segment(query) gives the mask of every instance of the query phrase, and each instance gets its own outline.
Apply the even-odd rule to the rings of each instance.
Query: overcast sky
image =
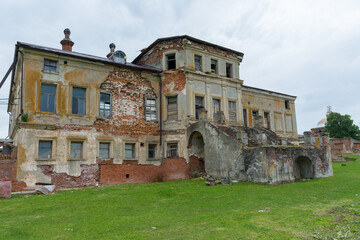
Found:
[[[244,84],[297,96],[296,105],[298,132],[300,133],[316,126],[317,122],[326,115],[326,106],[332,106],[332,111],[351,115],[358,126],[360,122],[360,42],[360,1],[342,0],[335,1],[327,0],[276,0],[271,1],[259,0],[230,0],[214,1],[208,0],[188,1],[182,0],[104,1],[68,1],[64,0],[58,1],[10,1],[0,0],[0,74],[1,80],[12,63],[15,43],[21,41],[61,49],[60,40],[64,37],[63,31],[66,27],[71,29],[71,38],[75,43],[73,51],[105,57],[109,50],[109,43],[114,42],[118,49],[124,50],[131,62],[142,50],[158,38],[185,34],[245,53],[240,69],[240,78],[244,80]],[[8,121],[7,106],[0,105],[0,139],[8,135]],[[8,98],[10,77],[0,91],[0,98]]]

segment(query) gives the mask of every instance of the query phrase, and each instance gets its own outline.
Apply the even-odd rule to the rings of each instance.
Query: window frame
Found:
[[[167,142],[166,149],[166,154],[167,158],[178,158],[179,156],[179,146],[178,142]],[[172,154],[171,154],[174,149],[171,149],[170,145],[171,146],[172,144],[173,146],[176,145],[176,150],[175,148],[176,153],[174,157]]]
[[[196,54],[194,54],[194,67],[195,71],[199,71],[202,72],[203,70],[202,61],[203,63],[202,59],[202,55]],[[199,65],[199,69],[197,69],[196,58],[198,57],[200,62]]]
[[[157,158],[158,154],[157,155],[158,144],[154,143],[148,143],[147,148],[147,159],[150,160],[155,160]],[[152,157],[150,157],[150,146],[155,146],[154,150],[153,148],[154,154],[154,156]]]
[[[145,121],[152,122],[156,122],[158,119],[157,101],[156,97],[145,97],[144,100],[144,115]],[[154,101],[154,105],[147,105],[147,101],[149,100],[153,100]],[[155,115],[155,119],[147,119],[148,114],[150,114],[150,116],[154,114]],[[155,111],[151,110],[148,110],[149,107],[155,107]]]
[[[210,61],[210,67],[211,73],[219,74],[218,73],[219,63],[218,59],[211,58]],[[216,63],[215,68],[215,69],[212,68],[213,64],[212,62],[214,61]]]
[[[290,102],[289,100],[285,100],[284,102],[285,106],[285,109],[291,109]]]
[[[42,81],[40,83],[40,102],[38,106],[39,106],[39,110],[40,112],[55,113],[57,112],[57,97],[58,85],[55,83],[53,83]],[[55,91],[54,95],[51,95],[47,93],[45,95],[45,92],[44,95],[43,93],[42,89],[43,85],[53,86],[55,87]],[[49,111],[49,101],[50,97],[48,96],[53,96],[54,100],[54,111]],[[42,99],[43,95],[47,96],[46,97],[47,99],[47,104],[46,108],[48,109],[42,109]]]
[[[178,100],[178,95],[173,95],[169,96],[166,96],[166,102],[167,106],[166,104],[167,117],[166,119],[171,121],[172,120],[179,120],[178,111],[179,111]],[[177,104],[176,112],[174,119],[171,118],[170,120],[169,116],[169,99],[176,99],[176,106]]]
[[[38,147],[37,160],[52,160],[53,158],[53,147],[54,141],[51,139],[39,139],[38,142]],[[45,143],[45,142],[49,143],[50,141],[50,157],[45,158],[41,157],[40,158],[40,153],[41,143]]]
[[[201,95],[195,95],[195,117],[196,119],[200,119],[200,110],[201,108],[205,109],[205,96]],[[200,107],[197,107],[200,105],[197,105],[197,99],[201,99],[200,98],[202,99],[202,103]]]
[[[87,87],[83,86],[81,86],[73,85],[72,88],[72,92],[71,96],[72,94],[71,103],[71,114],[76,115],[82,116],[87,114],[87,97],[88,91]],[[74,113],[74,90],[75,88],[82,89],[86,90],[85,91],[85,95],[84,98],[80,98],[85,100],[84,107],[84,114],[80,113]],[[77,110],[79,110],[79,106],[78,104]],[[78,96],[77,98],[79,99]]]
[[[99,116],[104,118],[111,119],[112,119],[112,94],[108,92],[100,91],[99,96]],[[101,108],[101,96],[102,94],[106,94],[109,95],[110,98],[109,103],[110,104],[109,115],[107,118],[105,112],[106,111],[105,104],[104,105],[104,109]],[[104,112],[104,116],[101,115],[101,110],[105,111]],[[86,108],[86,105],[85,106]]]
[[[85,154],[84,150],[85,146],[85,140],[77,139],[71,139],[69,145],[70,145],[69,148],[70,150],[69,155],[69,159],[72,160],[84,160],[85,158]],[[80,157],[78,159],[77,157],[72,155],[72,148],[73,150],[72,145],[74,143],[81,143],[81,149],[80,153],[81,153]]]
[[[165,62],[166,70],[176,70],[177,66],[176,68],[176,53],[172,52],[173,53],[166,53],[165,56]],[[171,68],[169,67],[170,63],[170,61],[171,61],[175,62],[172,64],[174,64],[173,68]],[[169,57],[172,57],[173,55],[174,59],[171,59],[169,62]]]
[[[213,119],[215,120],[219,119],[215,117],[215,114],[222,111],[221,106],[221,99],[219,98],[212,98],[212,103]],[[215,102],[216,100],[219,104],[219,108],[218,111],[215,112]]]
[[[227,62],[225,66],[226,77],[229,78],[233,78],[233,65],[234,64],[230,63]]]
[[[132,142],[125,142],[124,145],[124,159],[127,160],[133,160],[137,158],[136,151],[136,143]],[[132,147],[132,154],[131,158],[127,157],[126,154],[127,151],[125,151],[130,149],[127,149],[127,146],[131,145]]]
[[[228,100],[228,111],[229,121],[232,122],[237,122],[237,101],[233,100],[229,99],[231,100]],[[234,107],[232,111],[230,109],[230,103],[233,103],[234,105]]]
[[[43,67],[43,71],[47,73],[58,73],[58,61],[56,60],[49,59],[45,58],[44,61]],[[55,64],[55,71],[51,70],[54,66],[52,65],[51,64],[52,63],[54,63]],[[45,64],[47,63],[45,62],[51,63],[49,64]]]
[[[101,139],[98,143],[98,158],[103,160],[110,159],[111,157],[111,142],[107,141],[101,141]],[[108,150],[107,155],[107,157],[102,157],[101,154],[101,148],[102,150],[101,146],[102,144],[106,144],[108,145],[107,152]]]

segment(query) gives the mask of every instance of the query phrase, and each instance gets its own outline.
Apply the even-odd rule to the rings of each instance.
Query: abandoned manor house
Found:
[[[122,183],[165,181],[187,179],[205,173],[224,182],[239,181],[273,184],[291,182],[297,180],[333,176],[330,151],[327,147],[309,145],[301,146],[297,144],[297,127],[295,111],[295,96],[247,86],[240,80],[239,70],[244,54],[240,52],[185,35],[158,39],[145,49],[130,63],[123,51],[117,50],[115,44],[110,44],[109,54],[99,57],[72,51],[74,43],[70,37],[70,29],[65,29],[61,49],[46,47],[17,41],[13,62],[7,74],[11,82],[8,110],[10,116],[9,133],[6,150],[11,152],[11,157],[0,161],[0,180],[12,181],[12,191],[32,189],[37,185],[53,184],[59,187],[91,186]]]

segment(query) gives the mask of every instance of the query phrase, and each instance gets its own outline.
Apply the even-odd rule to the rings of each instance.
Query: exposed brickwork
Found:
[[[186,163],[185,159],[181,158],[173,158],[171,159],[164,159],[164,160],[161,166],[147,165],[100,165],[100,184],[107,185],[107,184],[126,183],[156,182],[159,181],[169,181],[185,179],[190,179],[190,165]]]
[[[186,85],[186,76],[184,73],[182,68],[179,69],[175,70],[164,71],[165,77],[165,81],[162,82],[162,92],[163,94],[170,93],[176,91],[183,91]]]
[[[339,155],[355,153],[359,153],[360,151],[360,141],[354,139],[348,138],[332,138],[334,139],[330,139],[330,143],[331,151],[332,155],[336,156]]]
[[[205,171],[205,163],[203,158],[199,158],[195,156],[190,156],[190,176],[192,177],[196,176],[201,173],[204,173]]]
[[[0,163],[0,181],[11,181],[12,185],[12,191],[20,191],[24,190],[27,186],[25,182],[17,180],[16,161],[14,160],[1,160]]]
[[[83,169],[82,170],[81,175],[77,177],[67,175],[66,173],[58,173],[54,172],[54,165],[38,165],[37,167],[46,175],[50,176],[51,178],[51,183],[55,185],[57,187],[73,187],[92,186],[96,185],[98,183],[99,175],[99,165],[97,164],[87,165],[83,164],[79,166]]]

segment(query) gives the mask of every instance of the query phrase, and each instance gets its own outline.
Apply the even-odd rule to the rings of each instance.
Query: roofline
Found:
[[[87,54],[79,53],[80,52],[67,51],[59,49],[41,46],[38,45],[21,42],[17,42],[16,46],[17,48],[22,47],[39,50],[47,52],[53,53],[64,56],[68,56],[76,58],[84,59],[93,61],[98,62],[100,62],[112,65],[124,67],[134,69],[140,70],[144,70],[158,73],[162,72],[162,69],[147,65],[138,65],[131,63],[125,63],[125,64],[114,62],[106,58],[96,56]]]
[[[9,114],[10,110],[10,102],[12,90],[13,87],[15,74],[17,65],[18,57],[18,44],[15,45],[14,58],[13,63],[15,62],[14,66],[12,70],[11,81],[10,86],[10,90],[8,100],[8,106],[7,111]]]
[[[202,44],[206,45],[225,51],[234,53],[242,57],[244,56],[244,53],[237,51],[224,47],[208,42],[202,40],[186,35],[178,35],[180,36],[176,36],[161,38],[159,38],[153,42],[150,46],[143,50],[132,62],[133,63],[135,63],[144,55],[157,44],[162,42],[172,40],[179,39],[183,39],[185,38],[191,41]]]
[[[243,88],[246,89],[250,89],[266,92],[272,94],[276,94],[292,98],[296,99],[298,97],[296,96],[290,95],[278,92],[267,90],[259,88],[249,86],[243,85]]]

